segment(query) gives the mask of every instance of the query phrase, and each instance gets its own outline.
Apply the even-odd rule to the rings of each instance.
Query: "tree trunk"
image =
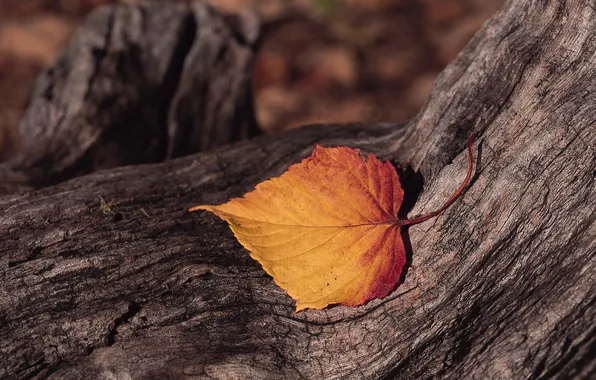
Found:
[[[91,151],[68,138],[84,139],[119,125],[102,97],[80,98],[90,89],[86,70],[64,71],[74,89],[63,91],[60,106],[84,114],[58,123],[35,104],[56,101],[44,91],[36,92],[22,131],[34,140],[40,132],[52,142],[38,147],[40,155],[53,161],[31,159],[28,167],[4,166],[2,176],[12,181],[0,199],[0,378],[193,378],[368,379],[469,378],[490,379],[547,378],[593,378],[596,373],[596,257],[596,125],[596,8],[593,1],[511,1],[491,19],[437,79],[428,104],[406,127],[393,124],[315,126],[267,136],[161,163],[113,168],[47,187],[43,186],[78,174],[50,176],[48,181],[34,182],[31,172],[61,173]],[[219,204],[252,189],[256,183],[277,175],[312,152],[313,144],[354,146],[419,170],[426,185],[410,215],[435,209],[452,193],[466,173],[465,141],[474,129],[479,137],[476,173],[464,196],[438,218],[410,229],[411,264],[404,281],[391,295],[358,308],[338,307],[294,313],[293,301],[241,248],[224,222],[206,212],[191,214],[184,211],[195,204]],[[249,103],[244,103],[243,110],[210,123],[171,124],[178,111],[168,112],[169,132],[198,137],[159,139],[161,158],[219,145],[197,138],[253,124]],[[211,104],[225,98],[216,84],[223,62],[210,55],[195,54],[204,69],[187,72],[215,91],[196,100],[186,81],[173,81],[167,97],[187,116],[175,120],[200,120]],[[133,94],[147,94],[145,87],[163,83],[163,67],[148,59],[135,70],[115,71]],[[145,22],[146,50],[183,45],[185,27],[161,20],[171,33]],[[156,112],[155,99],[143,96],[134,103],[111,104],[125,114],[132,112],[144,121],[143,139],[162,134],[161,123],[147,124],[143,112]],[[197,23],[196,9],[209,9],[194,3],[195,41],[218,39],[202,30],[222,18],[211,9]],[[110,7],[98,15],[125,12],[175,21],[177,17],[143,7]],[[130,143],[115,131],[110,138],[93,139],[93,152]],[[82,58],[69,48],[54,70]],[[109,32],[135,30],[135,23],[112,22]],[[416,198],[416,176],[403,179],[410,198]],[[80,32],[106,26],[95,14]],[[114,164],[132,164],[125,154],[116,154]],[[159,42],[170,33],[178,39],[175,45]],[[125,54],[139,48],[138,44],[124,45]],[[235,33],[225,38],[241,45]],[[180,6],[180,15],[192,14]]]

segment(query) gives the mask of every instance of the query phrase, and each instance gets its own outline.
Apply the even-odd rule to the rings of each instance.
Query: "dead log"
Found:
[[[259,28],[258,18],[250,14],[239,17],[224,16],[199,1],[189,7],[179,3],[148,2],[138,6],[119,6],[102,8],[92,14],[80,29],[54,65],[38,78],[32,100],[20,127],[25,150],[22,155],[0,169],[0,177],[5,183],[2,187],[4,193],[9,192],[9,186],[46,186],[93,171],[123,165],[157,162],[193,153],[257,135],[259,131],[253,114],[250,78]]]
[[[32,192],[13,193],[0,198],[0,378],[267,378],[364,379],[475,378],[505,379],[520,378],[592,378],[596,372],[596,259],[596,152],[596,69],[596,13],[593,1],[547,1],[511,1],[485,25],[452,64],[438,77],[428,103],[415,119],[403,127],[392,124],[311,127],[268,136],[153,165],[128,166],[90,174]],[[191,205],[221,202],[250,190],[256,183],[278,174],[311,152],[314,144],[356,146],[391,160],[410,163],[422,174],[426,186],[410,214],[419,214],[439,206],[457,186],[465,171],[464,141],[474,128],[480,136],[476,174],[464,196],[439,218],[410,229],[412,262],[404,281],[390,296],[358,308],[337,307],[294,313],[292,300],[268,277],[235,240],[225,223],[208,213],[189,214],[184,211]]]

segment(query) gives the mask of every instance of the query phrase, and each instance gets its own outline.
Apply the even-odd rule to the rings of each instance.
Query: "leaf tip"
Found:
[[[198,206],[194,206],[187,210],[189,212],[195,212],[201,210],[212,211],[213,207],[214,206],[204,205],[200,205]]]

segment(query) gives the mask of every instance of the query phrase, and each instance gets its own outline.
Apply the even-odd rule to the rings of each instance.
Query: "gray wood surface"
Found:
[[[487,379],[587,379],[596,377],[596,182],[596,10],[593,1],[510,1],[489,21],[438,78],[428,102],[416,118],[404,126],[393,124],[315,126],[262,137],[160,163],[121,167],[96,172],[50,186],[7,186],[0,202],[0,377],[70,379],[90,378],[119,379],[207,378],[212,379],[409,379],[432,378]],[[411,263],[403,283],[389,296],[358,308],[338,307],[294,313],[293,302],[235,240],[225,223],[207,212],[186,213],[190,205],[221,203],[250,190],[259,182],[276,175],[311,152],[314,144],[355,146],[393,162],[410,163],[424,178],[424,188],[409,215],[423,214],[440,206],[458,186],[466,172],[465,140],[474,129],[478,133],[476,173],[464,196],[439,218],[411,228],[406,235],[411,244]],[[72,122],[65,129],[83,133],[99,124]],[[3,170],[18,185],[23,172]],[[205,127],[196,125],[188,130],[201,134]],[[65,151],[77,155],[77,146]],[[405,188],[415,188],[408,178]],[[27,118],[36,118],[34,107]],[[63,165],[56,158],[49,165]]]

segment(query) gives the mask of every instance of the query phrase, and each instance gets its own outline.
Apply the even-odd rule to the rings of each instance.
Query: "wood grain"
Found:
[[[315,126],[263,137],[160,163],[121,167],[97,172],[32,191],[14,190],[0,199],[0,377],[72,379],[87,378],[168,378],[377,379],[460,378],[499,379],[536,378],[587,379],[595,376],[596,206],[596,69],[596,13],[593,1],[511,1],[485,25],[451,65],[438,77],[428,103],[415,119],[404,126],[392,124]],[[410,229],[411,264],[403,284],[387,297],[358,308],[334,307],[320,311],[293,312],[293,303],[236,241],[225,223],[209,213],[185,213],[191,205],[220,203],[249,190],[260,181],[279,174],[313,150],[313,144],[354,146],[400,163],[410,162],[423,176],[425,185],[410,216],[437,208],[457,187],[466,172],[465,141],[473,129],[479,134],[476,174],[463,197],[440,217]]]

